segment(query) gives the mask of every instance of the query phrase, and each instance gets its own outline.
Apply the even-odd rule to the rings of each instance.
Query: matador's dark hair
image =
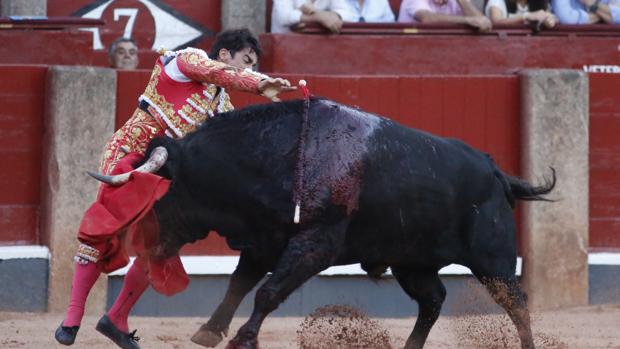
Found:
[[[246,27],[241,29],[233,29],[220,32],[216,37],[216,39],[208,55],[212,59],[217,59],[220,49],[227,49],[234,58],[235,53],[249,47],[255,52],[258,58],[260,58],[261,52],[259,41]]]

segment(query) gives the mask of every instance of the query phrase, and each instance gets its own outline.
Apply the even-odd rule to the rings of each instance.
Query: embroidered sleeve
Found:
[[[184,75],[193,80],[213,84],[226,89],[232,89],[259,94],[258,84],[261,80],[269,78],[265,75],[248,70],[241,70],[221,62],[210,59],[204,55],[199,54],[195,52],[183,52],[177,56],[177,62],[179,69]]]

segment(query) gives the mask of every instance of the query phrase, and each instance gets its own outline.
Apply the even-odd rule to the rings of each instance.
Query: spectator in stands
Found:
[[[620,24],[620,0],[552,0],[552,7],[554,12],[557,16],[561,24],[590,24],[602,22],[603,23],[610,23]]]
[[[302,28],[307,23],[318,23],[334,33],[340,32],[342,26],[343,20],[347,13],[348,8],[345,0],[273,0],[271,28],[271,33],[289,33],[291,29]]]
[[[474,27],[481,31],[488,31],[492,29],[492,24],[490,20],[482,14],[470,0],[403,0],[400,10],[398,22],[407,23],[431,23],[464,24]]]
[[[345,2],[347,6],[347,12],[343,18],[344,22],[363,22],[376,23],[395,22],[395,17],[388,0],[346,0]]]
[[[558,20],[557,17],[549,10],[547,2],[522,0],[488,0],[485,9],[485,15],[490,18],[493,24],[527,24],[533,22],[537,22],[547,28],[551,28],[555,26]]]
[[[119,37],[111,43],[108,53],[111,68],[132,70],[137,68],[139,62],[138,55],[138,47],[134,40],[130,38]]]

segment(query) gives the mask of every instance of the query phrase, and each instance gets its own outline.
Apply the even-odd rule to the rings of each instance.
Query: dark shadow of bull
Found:
[[[330,266],[357,263],[373,277],[378,277],[389,267],[404,291],[419,304],[419,316],[404,348],[422,348],[432,327],[439,315],[446,291],[437,273],[442,267],[455,263],[469,267],[516,324],[522,348],[534,348],[526,297],[515,276],[516,254],[515,224],[512,212],[516,200],[540,200],[555,186],[555,175],[542,186],[536,187],[503,173],[489,156],[457,140],[438,137],[328,100],[313,99],[310,106],[302,152],[298,153],[304,101],[295,101],[260,105],[224,114],[207,122],[195,132],[180,140],[154,139],[146,155],[158,147],[165,147],[169,159],[157,173],[172,180],[170,190],[154,207],[160,226],[161,250],[176,254],[182,245],[205,238],[211,229],[225,237],[230,247],[242,252],[224,299],[210,319],[192,338],[195,343],[210,347],[217,345],[226,334],[235,311],[246,294],[270,271],[272,275],[257,291],[252,315],[229,343],[229,348],[258,348],[257,336],[264,318],[308,279]],[[294,196],[301,201],[300,224],[294,224]]]

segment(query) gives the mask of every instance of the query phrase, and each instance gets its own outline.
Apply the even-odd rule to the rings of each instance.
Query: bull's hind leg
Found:
[[[304,230],[290,240],[288,245],[281,256],[271,276],[256,292],[255,303],[251,317],[239,330],[236,336],[229,344],[228,349],[254,349],[258,347],[257,337],[261,326],[267,315],[273,311],[296,289],[311,277],[330,266],[343,243],[345,232],[348,222],[344,220],[337,224],[326,227],[322,226]]]
[[[404,349],[421,349],[424,345],[431,329],[438,318],[446,295],[446,291],[444,286],[439,278],[437,270],[412,270],[404,268],[392,267],[392,272],[396,279],[404,290],[412,299],[416,300],[419,306],[419,313],[414,328],[405,345]]]
[[[522,349],[535,349],[531,328],[529,312],[527,306],[527,295],[522,290],[516,277],[509,277],[493,275],[493,273],[485,273],[475,269],[474,273],[485,286],[493,298],[499,305],[503,307],[515,325],[517,329],[521,344]]]
[[[474,274],[487,289],[493,298],[507,313],[516,327],[521,343],[522,349],[535,349],[530,322],[530,317],[527,305],[527,296],[520,286],[515,274],[516,264],[516,246],[515,225],[511,210],[502,195],[497,195],[495,202],[490,202],[480,207],[475,216],[472,234],[472,253],[471,260],[467,263]]]
[[[202,325],[198,331],[192,336],[191,341],[197,344],[207,347],[214,347],[222,341],[223,336],[227,335],[229,326],[235,312],[243,299],[256,285],[264,276],[266,272],[264,268],[255,262],[247,252],[241,252],[239,263],[232,275],[230,281],[225,297],[207,323]]]

